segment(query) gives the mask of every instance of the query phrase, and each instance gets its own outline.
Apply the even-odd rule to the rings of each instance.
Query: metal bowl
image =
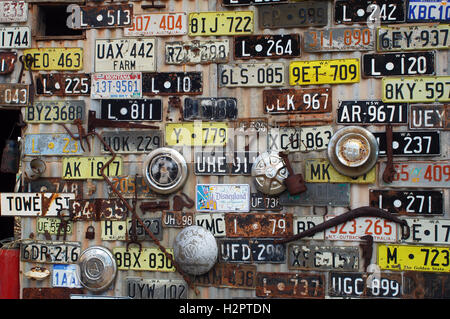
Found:
[[[77,274],[81,284],[90,291],[102,291],[109,287],[115,279],[117,272],[117,266],[113,255],[106,247],[98,246],[91,246],[82,252],[78,263],[79,267]]]
[[[252,167],[252,176],[256,178],[254,180],[257,190],[265,194],[274,195],[282,193],[286,188],[284,181],[288,176],[288,172],[283,159],[279,156],[277,152],[264,152],[257,157]]]

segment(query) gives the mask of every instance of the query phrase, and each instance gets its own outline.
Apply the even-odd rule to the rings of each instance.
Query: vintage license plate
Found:
[[[402,242],[408,243],[421,244],[444,245],[448,245],[450,238],[450,219],[438,219],[416,218],[404,218],[410,228],[410,236],[407,238],[402,238]]]
[[[75,199],[75,195],[71,193],[0,193],[0,198],[1,216],[21,216],[25,217],[48,216],[57,216],[58,211],[64,209],[68,209],[70,204],[70,200]]]
[[[353,272],[330,272],[329,274],[328,293],[330,297],[358,298],[362,297],[379,298],[402,298],[402,278],[400,274],[390,274],[382,273],[377,276],[371,275],[367,277],[365,273]]]
[[[196,184],[196,210],[199,212],[249,212],[250,188],[248,184]]]
[[[20,245],[21,255],[21,261],[27,262],[38,263],[67,264],[72,264],[77,263],[81,252],[81,242],[71,242],[43,241],[23,240]]]
[[[274,4],[288,2],[288,0],[223,0],[222,6],[242,6],[255,5],[270,4]]]
[[[24,106],[28,105],[29,101],[30,89],[28,84],[5,83],[0,85],[0,106]]]
[[[47,133],[41,133],[37,134],[24,134],[24,142],[23,149],[24,155],[31,156],[59,156],[78,155],[82,155],[84,152],[79,145],[78,141],[73,139],[69,134]]]
[[[146,153],[162,146],[162,130],[153,129],[152,130],[126,131],[117,132],[115,131],[103,131],[101,135],[102,138],[109,147],[116,153],[123,154],[142,153]],[[105,144],[101,149],[101,153],[110,153]]]
[[[45,74],[35,74],[36,92],[37,95],[54,96],[79,96],[90,95],[91,85],[91,77],[89,73],[49,73]]]
[[[124,36],[170,36],[183,35],[187,34],[187,14],[183,12],[159,13],[154,13],[137,15],[133,15],[132,22],[132,27],[124,29]]]
[[[75,194],[75,199],[81,199],[83,196],[83,181],[77,181],[63,180],[60,178],[43,178],[39,178],[39,179],[27,182],[24,189],[30,192],[36,192],[67,193],[71,193]]]
[[[102,227],[102,231],[101,236],[102,240],[121,240],[123,241],[131,238],[132,232],[132,219],[127,217],[126,221],[122,221],[106,220],[101,221]],[[150,231],[157,240],[162,240],[162,222],[160,217],[158,218],[140,218],[145,225]],[[136,230],[137,240],[143,241],[144,240],[151,241],[152,239],[148,233],[147,234],[142,225],[136,220]]]
[[[121,199],[106,199],[94,198],[96,199],[82,200],[69,200],[69,209],[71,214],[71,218],[73,221],[86,220],[93,220],[97,221],[106,220],[123,220],[126,218],[128,211],[127,207]]]
[[[335,4],[334,18],[335,24],[371,23],[396,23],[405,21],[405,8],[403,0],[337,0]]]
[[[301,127],[300,151],[306,152],[311,151],[317,151],[327,149],[328,145],[330,139],[333,134],[333,126],[318,126],[316,127]]]
[[[17,62],[17,53],[15,52],[0,52],[0,75],[4,75],[9,74],[13,72],[15,65],[16,60]]]
[[[450,272],[450,250],[448,246],[441,247],[437,246],[402,245],[378,245],[377,258],[377,263],[381,269],[400,271],[411,271],[434,272]]]
[[[143,95],[200,95],[203,91],[203,76],[202,72],[160,72],[158,73],[143,73],[142,86]]]
[[[33,58],[33,61],[31,65],[31,70],[36,71],[49,71],[53,70],[57,71],[72,70],[83,70],[83,48],[75,48],[64,47],[60,48],[39,48],[27,49],[22,52],[27,57],[29,56]],[[28,69],[26,65],[24,69]]]
[[[360,80],[360,59],[338,59],[336,60],[325,60],[303,61],[295,61],[290,63],[289,68],[289,85],[302,85],[325,84],[352,83],[358,83]]]
[[[162,226],[165,227],[183,228],[189,226],[191,226],[195,224],[195,213],[193,212],[177,211],[164,211],[163,210],[161,219],[162,221]]]
[[[117,72],[113,73],[91,73],[91,99],[126,99],[141,98],[142,94],[142,72]]]
[[[363,72],[363,76],[370,77],[395,76],[404,75],[435,75],[435,51],[426,51],[424,52],[414,52],[394,53],[372,54],[364,54],[362,64]]]
[[[385,102],[427,102],[431,103],[436,102],[450,102],[450,76],[437,76],[435,77],[423,76],[421,77],[397,77],[386,77],[382,79],[382,100]]]
[[[57,235],[58,231],[59,228],[60,230],[61,219],[56,217],[38,217],[36,221],[36,232],[39,234],[43,234],[48,233],[51,235]],[[66,232],[68,235],[72,234],[73,224],[72,220],[67,222]],[[63,228],[62,227],[60,233],[63,234],[64,232]]]
[[[78,7],[72,15],[75,15],[75,19],[72,20],[72,25],[68,27],[75,29],[107,28],[114,28],[130,26],[132,22],[133,12],[133,4],[126,4],[114,5],[110,5],[82,6]]]
[[[303,272],[289,273],[258,272],[257,275],[256,297],[277,298],[297,298],[320,299],[325,298],[325,275],[323,274]]]
[[[0,23],[22,22],[26,22],[28,18],[28,4],[24,1],[2,1],[0,4]]]
[[[292,152],[299,151],[305,152],[322,150],[327,148],[330,139],[333,134],[333,128],[330,126],[319,126],[317,127],[285,127],[273,128],[269,130],[268,141],[269,149],[273,151],[288,151]]]
[[[205,214],[197,213],[195,216],[195,224],[204,228],[211,232],[215,237],[225,237],[226,235],[225,218],[224,213],[209,213]]]
[[[252,34],[254,30],[254,11],[225,11],[215,12],[209,11],[211,12],[195,12],[189,14],[189,36],[193,37],[198,36],[216,36],[223,35],[225,36],[247,34]]]
[[[219,64],[218,70],[219,82],[219,87],[256,87],[277,86],[281,86],[285,85],[285,67],[283,63],[241,63],[239,64]]]
[[[264,133],[268,131],[268,122],[267,118],[259,117],[254,117],[252,118],[237,118],[234,127],[239,133]]]
[[[78,157],[64,157],[62,160],[62,179],[103,179],[101,170],[105,165],[111,158],[111,156],[82,156]],[[123,159],[117,155],[112,162],[102,171],[107,176],[118,176],[122,175]]]
[[[165,42],[165,60],[166,64],[197,64],[220,63],[225,63],[229,61],[230,49],[229,39],[219,39],[221,40],[200,41],[196,40],[190,41]]]
[[[300,34],[284,34],[282,35],[264,35],[238,36],[234,37],[234,59],[251,59],[258,58],[262,59],[269,58],[287,58],[300,56],[301,51]]]
[[[187,295],[188,287],[187,283],[183,280],[154,279],[146,279],[139,277],[135,278],[129,277],[125,280],[126,286],[127,296],[133,299],[187,299]]]
[[[349,271],[354,270],[358,270],[359,266],[359,247],[347,247],[323,246],[300,244],[290,244],[288,247],[288,268],[294,270],[300,269],[313,270],[344,270]]]
[[[250,210],[253,211],[278,211],[282,209],[282,207],[280,204],[280,198],[277,196],[273,196],[264,194],[260,192],[256,192],[258,193],[251,193],[250,204]]]
[[[443,192],[435,190],[424,191],[410,190],[377,190],[371,189],[369,193],[370,206],[384,209],[392,213],[407,214],[432,215],[443,215],[444,211]]]
[[[165,127],[165,139],[166,145],[171,146],[223,146],[226,144],[228,137],[228,123],[224,122],[200,122],[190,123],[184,122],[182,123],[168,123]]]
[[[359,100],[355,101],[349,100],[344,101],[339,101],[337,112],[336,124],[348,124],[352,125],[359,124],[381,125],[392,124],[408,124],[408,105],[405,103],[392,103],[388,104],[378,100]]]
[[[210,97],[208,98],[184,98],[183,118],[185,121],[202,120],[208,121],[231,120],[236,120],[238,113],[237,98],[228,97]]]
[[[304,41],[304,48],[305,52],[331,52],[354,51],[372,51],[375,47],[375,34],[373,28],[363,27],[332,27],[334,28],[314,29],[310,29],[305,32]]]
[[[71,123],[77,119],[84,120],[85,106],[85,102],[82,100],[66,100],[62,101],[37,101],[32,105],[25,107],[26,111],[24,121],[28,123],[41,123],[45,124],[62,123]]]
[[[294,235],[300,234],[301,233],[324,222],[324,217],[322,216],[294,216],[294,225],[293,229],[294,231]],[[323,231],[315,233],[313,236],[307,237],[304,238],[311,239],[315,239],[324,240],[324,233]]]
[[[150,189],[143,176],[114,176],[109,178],[114,186],[124,198],[133,198],[136,194],[138,199],[155,198],[155,193]],[[109,197],[114,198],[118,196],[113,192],[111,187],[107,184]]]
[[[257,269],[256,265],[237,264],[225,263],[216,263],[214,267],[208,272],[202,275],[195,276],[194,284],[198,286],[216,287],[223,288],[252,289],[255,289],[256,283],[256,275]]]
[[[413,299],[415,298],[426,299],[450,299],[450,275],[446,274],[438,273],[412,272],[405,272],[403,278],[403,297]]]
[[[423,25],[413,26],[391,27],[381,27],[377,29],[377,51],[394,51],[417,50],[449,49],[450,45],[449,33],[450,29],[449,24],[445,24],[441,25]]]
[[[450,105],[432,104],[411,104],[410,107],[410,114],[409,129],[435,129],[450,130]]]
[[[407,22],[439,22],[448,23],[450,20],[450,7],[446,1],[436,0],[408,0],[407,5]]]
[[[134,100],[114,99],[101,99],[101,119],[120,121],[162,121],[163,108],[161,99],[138,99]]]
[[[257,237],[263,238],[268,237],[273,238],[288,237],[293,235],[293,214],[277,213],[247,213],[243,214],[233,213],[225,213],[226,236],[231,238],[238,237],[254,238]]]
[[[172,262],[162,251],[157,248],[144,247],[140,250],[139,248],[131,247],[127,250],[126,247],[114,247],[113,252],[117,264],[118,270],[140,270],[164,272],[176,272]],[[167,253],[173,256],[173,248],[166,248]]]
[[[332,108],[332,90],[328,88],[303,88],[301,89],[273,89],[263,90],[263,105],[264,113],[273,114],[284,114],[301,113],[303,114],[331,112]]]
[[[102,240],[107,241],[123,240],[123,238],[126,238],[127,226],[127,221],[125,220],[102,220],[101,222],[100,220],[101,228],[101,236]]]
[[[328,22],[328,1],[302,1],[298,3],[290,3],[262,6],[257,8],[260,28],[289,28],[315,26],[326,26]]]
[[[285,244],[274,244],[272,239],[223,239],[218,240],[219,258],[219,262],[236,263],[286,263],[286,249]]]
[[[393,156],[435,156],[440,154],[440,131],[423,131],[425,132],[417,131],[410,131],[408,132],[393,132],[392,141],[393,139],[392,146]],[[387,147],[386,140],[386,132],[376,132],[372,134],[375,136],[379,146],[379,156],[386,156],[386,151]]]
[[[104,39],[95,41],[95,72],[133,71],[156,71],[155,45],[156,41],[154,38],[146,39],[129,39]]]
[[[52,266],[52,287],[57,287],[78,288],[82,288],[82,286],[77,275],[77,265],[71,264],[56,264]]]
[[[0,27],[0,49],[23,49],[31,47],[31,32],[29,27]]]
[[[222,152],[208,152],[194,152],[194,171],[195,175],[251,175],[251,169],[259,152],[234,152],[232,156]]]
[[[305,182],[328,183],[347,183],[368,184],[375,183],[376,175],[376,168],[374,167],[367,173],[357,177],[349,177],[341,174],[336,171],[331,164],[327,159],[306,159],[305,162]]]
[[[299,195],[292,195],[288,192],[284,192],[279,196],[280,205],[285,206],[343,206],[345,207],[350,205],[350,185],[346,183],[340,184],[316,183],[305,183],[307,190]]]

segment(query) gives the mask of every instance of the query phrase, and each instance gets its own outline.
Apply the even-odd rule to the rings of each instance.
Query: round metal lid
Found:
[[[81,284],[90,291],[99,291],[104,290],[110,286],[116,277],[117,271],[117,266],[113,255],[107,248],[100,246],[91,246],[82,252],[78,263],[79,267],[78,272],[79,270],[78,276]]]
[[[188,174],[187,165],[183,156],[176,150],[169,148],[160,148],[155,150],[154,150],[148,154],[144,161],[143,170],[143,174],[146,178],[146,181],[152,190],[158,193],[164,194],[173,193],[183,186],[186,181]]]
[[[283,159],[279,156],[277,152],[264,152],[257,157],[252,167],[252,176],[256,178],[254,179],[256,188],[261,192],[265,194],[271,195],[275,195],[281,193],[286,189],[284,182],[288,176],[288,172],[285,166]]]

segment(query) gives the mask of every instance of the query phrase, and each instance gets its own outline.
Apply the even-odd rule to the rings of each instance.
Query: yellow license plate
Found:
[[[436,102],[450,102],[450,76],[422,76],[420,77],[387,77],[382,79],[382,98],[383,102],[427,102],[431,103]]]
[[[45,234],[47,231],[50,235],[54,235],[58,234],[58,230],[60,227],[61,220],[60,218],[50,217],[38,217],[37,220],[36,225],[36,229],[37,233],[41,234]],[[72,223],[70,220],[67,224],[66,233],[68,234],[72,234],[73,221]],[[60,232],[60,236],[64,234],[64,232],[63,228],[61,228]]]
[[[252,34],[254,29],[254,15],[253,11],[231,11],[227,12],[207,12],[189,13],[189,36],[202,36],[233,35]]]
[[[202,122],[198,123],[172,123],[166,124],[166,145],[171,146],[224,146],[226,143],[228,131],[228,125],[224,122]]]
[[[149,271],[172,272],[176,270],[171,261],[162,251],[157,248],[144,248],[144,246],[140,252],[138,247],[129,247],[128,252],[126,247],[117,247],[112,250],[119,270],[145,270]],[[166,247],[166,251],[173,256],[173,249]]]
[[[34,59],[31,66],[31,70],[45,71],[54,70],[81,70],[83,67],[83,48],[35,48],[33,49],[27,49],[22,53],[26,56],[30,56]]]
[[[305,160],[305,182],[328,183],[353,183],[362,184],[375,183],[376,175],[376,168],[374,167],[367,173],[358,177],[353,178],[348,176],[343,175],[336,171],[329,161],[325,159],[312,159],[308,160]]]
[[[427,246],[405,245],[378,245],[378,264],[381,269],[404,271],[418,271],[441,272],[450,272],[450,247]]]
[[[356,83],[360,81],[360,59],[338,59],[336,60],[325,60],[303,61],[295,61],[290,63],[289,72],[290,85],[302,85],[325,84],[352,83]]]
[[[112,158],[109,156],[96,156],[90,157],[86,156],[81,156],[77,157],[63,157],[62,164],[62,179],[103,179],[101,173],[102,167]],[[122,174],[123,161],[121,157],[116,156],[112,162],[104,169],[104,174],[107,176],[117,176]]]

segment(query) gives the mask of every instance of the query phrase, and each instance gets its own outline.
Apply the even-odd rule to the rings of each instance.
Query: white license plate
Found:
[[[317,151],[327,149],[329,141],[333,133],[333,128],[330,126],[321,126],[317,127],[305,127],[301,128],[289,127],[272,128],[269,132],[268,140],[269,148],[275,151],[300,151],[304,152],[313,151]]]
[[[181,42],[167,42],[165,45],[165,58],[166,64],[182,64],[215,63],[221,63],[228,62],[229,58],[229,39],[222,39],[224,40],[206,41],[196,41],[198,40]]]
[[[69,209],[69,201],[75,199],[75,194],[71,193],[1,193],[0,198],[1,216],[22,216],[26,217],[45,216],[57,216],[58,211],[62,209]]]
[[[108,98],[115,99],[126,99],[141,98],[142,94],[142,74],[139,72],[117,72],[113,73],[93,73],[91,76],[91,99],[104,99]]]
[[[81,251],[81,243],[79,242],[41,241],[25,240],[21,244],[21,260],[26,262],[37,263],[67,264],[73,264],[78,262]]]
[[[31,47],[31,33],[29,27],[0,27],[0,49],[22,49]]]
[[[187,14],[180,12],[176,13],[172,12],[170,13],[155,13],[138,15],[134,15],[132,25],[132,27],[124,29],[124,36],[170,36],[187,34]]]
[[[285,85],[285,65],[282,63],[243,63],[239,64],[219,64],[218,72],[219,80],[219,87],[264,87],[281,86]]]
[[[226,237],[225,218],[225,213],[209,213],[207,214],[195,214],[195,222],[197,226],[201,226],[209,231],[216,237]]]
[[[77,275],[77,265],[71,264],[53,264],[52,279],[52,287],[80,288],[83,286],[81,285]]]
[[[403,241],[407,243],[428,244],[449,244],[450,240],[450,219],[439,219],[417,218],[402,218],[406,220],[410,228],[410,236]]]
[[[293,234],[296,235],[301,233],[315,226],[324,222],[324,218],[321,216],[294,216],[293,223]],[[315,239],[324,240],[324,232],[318,232],[313,235],[314,236],[308,237],[305,238],[307,239]]]
[[[26,22],[28,17],[28,4],[24,1],[2,1],[0,4],[0,23],[21,22]]]
[[[250,192],[250,185],[246,184],[197,184],[196,189],[196,210],[199,212],[249,212]]]

